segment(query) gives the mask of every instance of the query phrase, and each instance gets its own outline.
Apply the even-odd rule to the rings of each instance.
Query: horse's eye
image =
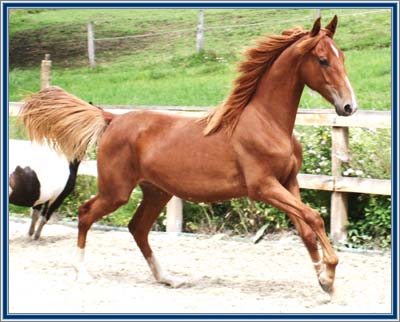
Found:
[[[327,59],[325,58],[319,58],[319,64],[322,66],[329,66],[329,63]]]

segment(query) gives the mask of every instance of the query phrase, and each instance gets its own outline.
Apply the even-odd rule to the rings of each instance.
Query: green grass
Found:
[[[12,140],[13,139],[27,140],[28,138],[26,131],[22,123],[17,120],[17,117],[16,117],[12,116],[14,117],[9,117],[9,136]]]
[[[235,76],[235,65],[241,58],[242,51],[265,33],[277,33],[295,25],[309,28],[315,17],[315,10],[301,9],[207,10],[205,12],[205,27],[225,25],[253,25],[236,28],[205,30],[205,54],[201,56],[195,54],[195,32],[176,34],[96,43],[98,67],[94,69],[88,68],[86,54],[72,51],[70,59],[53,57],[52,84],[59,85],[83,99],[99,104],[178,105],[214,106],[220,103],[229,91],[230,85]],[[195,28],[197,21],[197,10],[57,10],[24,11],[16,9],[10,18],[10,46],[23,35],[27,39],[40,39],[43,43],[57,41],[53,46],[63,46],[63,50],[69,52],[67,40],[86,39],[85,22],[94,21],[96,38],[110,37]],[[323,10],[324,24],[335,13],[339,15],[339,25],[336,37],[337,44],[345,51],[347,69],[361,109],[388,110],[391,105],[391,72],[390,11],[371,12],[367,10],[338,9],[334,10]],[[39,91],[39,72],[40,58],[34,66],[18,66],[10,70],[10,101],[19,101],[26,93]],[[320,96],[306,90],[300,105],[308,108],[331,107]],[[352,16],[361,12],[370,12],[369,14]]]
[[[193,56],[174,58],[158,64],[149,63],[144,66],[132,61],[130,65],[119,62],[105,64],[93,70],[87,67],[71,69],[53,68],[52,82],[64,88],[85,100],[100,104],[164,105],[179,105],[214,106],[220,103],[228,92],[232,81],[235,76],[234,64],[230,64],[216,60],[211,60],[205,63],[193,63],[187,67],[183,62],[190,60],[195,60]],[[391,105],[390,89],[391,85],[390,48],[379,48],[360,51],[350,51],[346,56],[349,77],[352,82],[360,107],[364,109],[387,110]],[[39,91],[38,70],[14,69],[10,74],[10,101],[19,101],[29,92]],[[302,98],[301,107],[311,108],[330,107],[318,94],[306,89]]]

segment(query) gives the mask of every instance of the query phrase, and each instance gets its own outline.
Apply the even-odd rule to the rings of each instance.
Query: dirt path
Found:
[[[320,289],[307,253],[297,236],[289,233],[269,236],[258,244],[225,238],[197,236],[179,236],[153,232],[150,237],[153,248],[165,271],[190,279],[191,285],[176,290],[155,283],[145,262],[128,232],[91,230],[88,238],[87,267],[93,278],[92,283],[80,283],[75,280],[75,272],[71,264],[75,250],[76,228],[57,224],[50,224],[44,228],[41,241],[32,241],[27,238],[28,222],[10,220],[9,257],[10,262],[9,271],[9,313],[251,313],[389,313],[391,302],[391,254],[368,254],[339,252],[340,262],[337,272],[337,298],[333,301]]]

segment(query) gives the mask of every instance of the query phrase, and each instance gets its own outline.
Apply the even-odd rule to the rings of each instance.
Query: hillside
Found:
[[[265,34],[277,33],[294,26],[311,27],[317,13],[310,9],[245,9],[241,10],[225,9],[205,9],[204,54],[196,54],[196,29],[199,10],[173,9],[133,10],[90,9],[82,10],[49,9],[45,10],[12,10],[10,17],[10,99],[15,102],[28,92],[37,91],[39,87],[39,64],[45,53],[51,53],[53,64],[52,83],[60,86],[86,100],[101,104],[174,105],[190,105],[213,106],[221,102],[228,92],[235,75],[235,63],[240,61],[243,50]],[[371,9],[336,9],[322,11],[323,23],[328,23],[334,13],[339,16],[339,25],[336,38],[337,45],[345,52],[347,69],[362,109],[390,109],[391,67],[391,44],[390,11]],[[94,25],[97,68],[89,69],[86,45],[86,25],[91,20]],[[302,107],[329,107],[316,93],[306,90],[301,103]]]

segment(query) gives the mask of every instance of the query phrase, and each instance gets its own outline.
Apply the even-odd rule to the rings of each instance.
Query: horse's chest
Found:
[[[282,183],[286,182],[289,177],[292,173],[298,169],[298,165],[299,161],[295,155],[293,149],[290,145],[288,148],[276,149],[272,151],[270,150],[265,150],[265,152],[259,154],[256,161],[261,174],[265,177],[274,177]]]
[[[296,159],[293,154],[289,154],[291,155],[282,155],[278,158],[274,158],[273,160],[268,161],[268,159],[266,159],[265,166],[265,173],[267,173],[274,176],[280,181],[285,181],[290,174],[292,173],[296,166]]]

